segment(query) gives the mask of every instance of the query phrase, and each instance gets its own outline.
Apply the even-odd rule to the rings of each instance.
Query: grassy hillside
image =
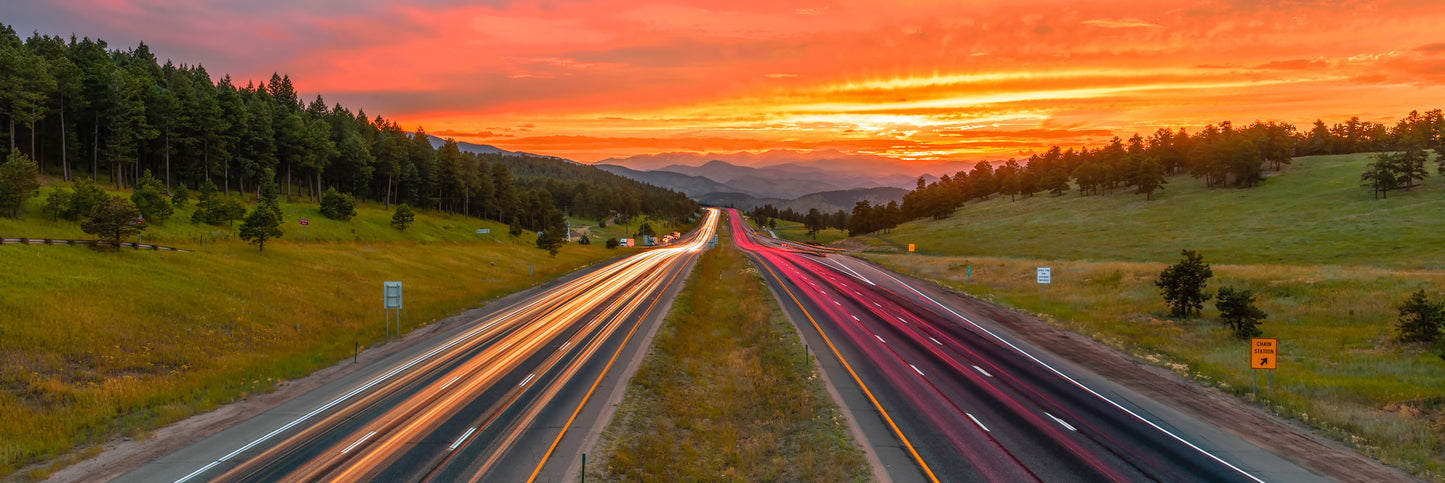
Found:
[[[1202,181],[1184,176],[1172,177],[1153,202],[1123,190],[1112,195],[1081,197],[1075,191],[1059,198],[1045,195],[1014,201],[997,196],[988,201],[968,203],[947,220],[906,223],[888,235],[859,237],[863,242],[900,248],[914,242],[921,253],[1075,260],[1165,261],[1176,258],[1181,247],[1200,250],[1213,260],[1238,264],[1357,265],[1417,269],[1445,269],[1445,257],[1439,256],[1445,244],[1445,183],[1437,174],[1426,180],[1426,186],[1411,192],[1393,192],[1386,200],[1375,200],[1358,181],[1370,154],[1300,157],[1293,164],[1255,189],[1206,189]]]
[[[286,237],[269,243],[264,253],[238,239],[228,239],[226,229],[175,220],[147,235],[147,239],[199,250],[198,236],[207,233],[206,250],[192,253],[138,251],[98,252],[82,247],[5,245],[0,248],[0,350],[0,474],[120,435],[142,436],[150,429],[275,386],[351,356],[357,342],[364,349],[383,340],[383,316],[379,305],[381,281],[403,280],[406,290],[404,329],[408,330],[529,286],[528,266],[534,266],[538,282],[628,251],[569,245],[554,259],[532,245],[532,240],[507,237],[503,225],[420,213],[413,228],[401,233],[387,225],[391,212],[365,205],[350,223],[313,216],[315,206],[289,204]],[[0,220],[4,236],[87,238],[74,222],[41,222],[33,212],[26,220]],[[310,242],[301,247],[296,216],[311,216]],[[476,240],[474,228],[491,226],[494,239]]]
[[[1153,282],[1164,267],[1178,260],[1180,248],[1198,249],[1215,268],[1209,291],[1225,285],[1256,291],[1257,305],[1269,315],[1261,327],[1265,337],[1280,338],[1281,354],[1273,392],[1262,390],[1257,402],[1271,411],[1303,422],[1384,461],[1431,480],[1445,479],[1445,363],[1437,347],[1393,342],[1396,307],[1409,293],[1423,288],[1435,301],[1445,299],[1445,181],[1434,175],[1413,192],[1397,192],[1377,201],[1357,182],[1369,154],[1296,158],[1293,166],[1254,189],[1205,189],[1199,180],[1176,176],[1155,202],[1125,192],[1093,197],[1066,196],[970,203],[946,220],[909,223],[886,235],[852,239],[894,253],[917,242],[920,255],[874,253],[869,257],[905,272],[1044,317],[1053,324],[1090,336],[1151,363],[1240,397],[1251,398],[1246,343],[1232,338],[1217,322],[1218,312],[1209,301],[1201,318],[1171,319]],[[1054,269],[1045,307],[1033,270],[1042,265]]]

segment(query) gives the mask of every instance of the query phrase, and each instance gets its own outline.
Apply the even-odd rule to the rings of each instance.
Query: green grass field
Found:
[[[846,238],[848,234],[847,231],[831,228],[826,229],[818,232],[816,238],[808,235],[806,227],[800,223],[779,220],[777,229],[773,231],[781,238],[794,241],[806,243],[813,242],[825,244]]]
[[[1172,177],[1153,202],[1122,189],[1112,195],[1080,197],[1076,191],[1061,197],[1042,195],[1015,201],[996,196],[989,201],[968,203],[949,219],[918,221],[902,225],[890,234],[858,238],[901,249],[914,242],[921,254],[1017,257],[1066,260],[1127,261],[1164,261],[1176,258],[1181,247],[1203,251],[1210,259],[1230,264],[1256,264],[1372,266],[1407,269],[1445,269],[1445,181],[1435,174],[1413,192],[1392,192],[1387,200],[1374,200],[1358,181],[1370,154],[1300,157],[1293,164],[1254,189],[1206,189],[1201,181],[1185,176]]]
[[[22,476],[36,479],[116,436],[143,437],[151,429],[276,386],[350,357],[357,342],[364,349],[382,341],[384,317],[380,306],[381,281],[398,280],[406,283],[405,331],[530,286],[529,266],[535,267],[538,283],[630,250],[568,245],[553,259],[527,239],[507,237],[504,225],[420,212],[412,228],[403,233],[389,226],[391,212],[365,204],[351,222],[329,221],[315,214],[315,206],[288,203],[286,236],[267,244],[264,253],[229,234],[224,227],[191,224],[182,217],[148,233],[147,239],[198,250],[192,253],[140,251],[97,252],[83,247],[6,245],[0,247],[0,345],[0,477],[34,463],[68,454],[53,465]],[[9,237],[88,238],[74,222],[42,222],[34,212],[22,220],[0,219],[0,232]],[[309,243],[301,246],[297,216],[310,216]],[[491,226],[494,239],[477,239],[474,228]],[[203,251],[198,240],[201,232],[210,238]]]
[[[860,450],[848,435],[842,414],[829,396],[791,325],[768,293],[756,269],[720,234],[721,248],[705,252],[655,338],[652,349],[630,383],[626,397],[595,450],[587,479],[609,481],[866,481],[870,474]]]
[[[1185,248],[1200,251],[1215,270],[1209,291],[1225,285],[1255,290],[1258,306],[1270,315],[1261,327],[1265,336],[1281,339],[1280,369],[1275,373],[1275,389],[1257,400],[1261,406],[1308,424],[1383,461],[1427,479],[1445,479],[1445,362],[1437,351],[1418,344],[1401,345],[1393,341],[1396,306],[1415,290],[1423,289],[1438,301],[1445,295],[1445,182],[1435,176],[1413,192],[1397,192],[1378,202],[1356,181],[1369,155],[1301,157],[1282,174],[1251,190],[1206,190],[1198,179],[1171,177],[1167,194],[1152,202],[1128,193],[1080,198],[1076,195],[970,203],[947,220],[908,223],[886,236],[859,237],[863,243],[881,248],[866,256],[896,269],[1041,316],[1053,324],[1090,336],[1146,361],[1247,399],[1252,378],[1246,360],[1246,343],[1233,339],[1219,324],[1211,301],[1200,319],[1171,319],[1152,281]],[[1053,268],[1045,307],[1034,273],[1040,265]],[[918,243],[920,255],[911,256],[895,253],[908,243]]]

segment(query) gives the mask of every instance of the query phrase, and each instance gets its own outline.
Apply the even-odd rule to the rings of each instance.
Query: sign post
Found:
[[[402,282],[396,281],[389,281],[384,283],[383,306],[386,313],[386,333],[388,340],[390,337],[390,329],[391,325],[390,316],[392,309],[396,310],[396,323],[398,337],[400,334],[401,314],[400,310],[403,308],[403,287]]]
[[[1051,283],[1051,267],[1038,267],[1036,270],[1036,275],[1037,283],[1040,284],[1041,290],[1041,305],[1046,307],[1046,286]]]
[[[303,241],[302,245],[305,246],[306,236],[306,228],[309,224],[309,219],[301,218],[303,219],[298,219],[303,231]]]
[[[1267,389],[1272,390],[1272,372],[1277,368],[1278,358],[1278,342],[1276,338],[1252,338],[1250,344],[1249,358],[1250,366],[1254,374],[1254,392],[1257,396],[1257,375],[1259,370],[1267,370]]]

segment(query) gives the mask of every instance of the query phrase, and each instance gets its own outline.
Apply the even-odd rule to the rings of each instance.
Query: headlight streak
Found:
[[[476,474],[482,476],[516,443],[521,433],[622,326],[669,280],[666,275],[706,246],[715,232],[718,210],[709,210],[699,229],[687,243],[645,251],[531,297],[520,306],[471,322],[480,326],[407,363],[325,407],[338,406],[343,400],[352,399],[343,410],[336,411],[226,473],[220,479],[244,479],[254,468],[324,434],[336,444],[298,468],[284,472],[287,480],[361,480],[376,476],[409,449],[435,433],[443,422],[451,421],[476,397],[498,384],[512,384],[512,389],[481,415],[464,436],[448,435],[438,467],[479,439],[472,433],[493,432],[497,416],[518,400],[528,400],[519,418],[511,418],[501,430],[505,435],[489,446],[489,456]],[[363,423],[349,426],[350,435],[329,434],[362,409],[381,403],[392,392],[424,381],[436,387],[418,390]],[[506,381],[507,376],[545,351],[552,351],[529,369],[528,385],[517,379]],[[280,429],[246,447],[254,446],[285,429]],[[216,462],[190,475],[197,476],[220,462]],[[319,410],[285,427],[298,424]],[[222,460],[238,456],[240,449]]]

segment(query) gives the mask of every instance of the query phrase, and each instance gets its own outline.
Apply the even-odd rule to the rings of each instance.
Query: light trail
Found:
[[[807,317],[901,440],[931,442],[908,450],[932,479],[932,468],[942,468],[936,477],[947,480],[1023,481],[1036,479],[1230,481],[1256,481],[1254,477],[1178,436],[1111,402],[957,313],[879,270],[882,275],[914,292],[894,293],[875,274],[872,279],[828,256],[831,251],[777,240],[755,240],[734,211],[729,218],[738,246],[755,259]],[[930,302],[943,307],[947,314],[926,307]]]
[[[254,457],[244,458],[241,449],[186,477],[199,476],[223,461],[245,460],[217,479],[226,480],[272,479],[350,481],[375,479],[402,466],[414,472],[419,451],[430,451],[425,443],[461,423],[470,428],[462,437],[436,445],[439,450],[419,457],[430,461],[430,475],[472,446],[482,444],[485,455],[475,474],[483,475],[517,444],[519,436],[620,330],[640,324],[640,315],[652,307],[645,302],[658,296],[713,238],[720,212],[710,208],[689,240],[674,246],[649,250],[613,263],[535,295],[515,306],[469,324],[477,326],[296,421],[244,447],[255,447],[292,427],[292,434]],[[330,445],[331,452],[308,449]],[[511,376],[511,389],[500,389]],[[477,407],[481,400],[496,401]]]

